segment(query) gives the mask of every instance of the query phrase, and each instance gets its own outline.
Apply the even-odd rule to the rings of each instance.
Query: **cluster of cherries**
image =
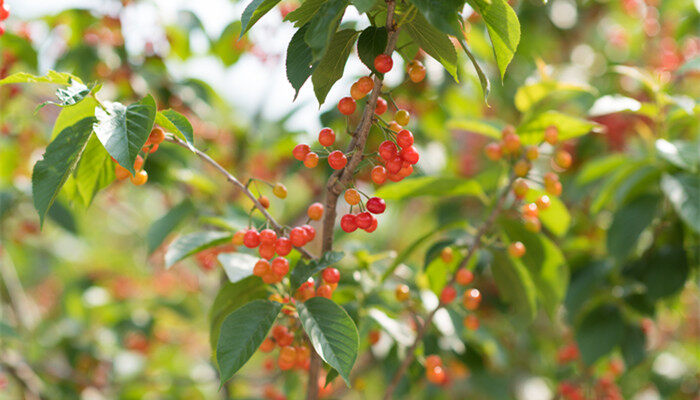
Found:
[[[1,36],[5,33],[5,29],[4,22],[9,16],[10,15],[8,7],[4,4],[4,0],[0,0],[0,36]]]
[[[378,227],[378,222],[376,218],[373,214],[380,214],[384,212],[386,208],[386,204],[384,200],[378,197],[371,197],[363,204],[359,192],[355,189],[346,189],[344,194],[344,198],[351,207],[359,205],[360,209],[365,210],[355,214],[349,213],[342,216],[340,222],[341,229],[348,233],[353,232],[359,228],[364,230],[369,233],[373,232]]]
[[[148,138],[145,144],[140,151],[143,155],[139,154],[136,158],[134,164],[135,175],[133,175],[125,168],[118,164],[114,158],[111,160],[115,162],[115,175],[118,180],[123,180],[129,177],[132,183],[137,186],[145,184],[148,179],[148,174],[143,168],[146,157],[156,151],[165,138],[165,131],[159,127],[155,127],[150,133]]]
[[[310,355],[310,348],[305,344],[294,344],[295,340],[295,335],[289,328],[283,325],[275,325],[271,331],[271,335],[265,339],[260,346],[260,350],[265,353],[269,353],[279,346],[279,353],[277,359],[277,365],[280,370],[289,370],[295,368],[305,370],[309,369]],[[266,369],[274,369],[274,365],[266,365]]]
[[[608,365],[608,370],[601,376],[595,380],[595,384],[591,385],[595,394],[594,398],[598,399],[615,400],[623,400],[619,388],[615,382],[615,378],[620,376],[624,372],[625,366],[621,359],[615,358],[610,361]],[[558,391],[559,395],[564,399],[569,400],[583,400],[587,398],[585,389],[582,382],[568,381],[559,382]],[[580,353],[578,347],[574,341],[561,347],[557,352],[556,360],[558,364],[563,365],[572,363],[580,359]]]

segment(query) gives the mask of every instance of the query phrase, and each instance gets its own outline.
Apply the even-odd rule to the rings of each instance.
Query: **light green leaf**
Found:
[[[582,186],[607,176],[628,160],[627,156],[623,154],[611,154],[600,158],[588,161],[583,167],[577,176],[575,181],[578,186]]]
[[[406,32],[413,41],[429,55],[442,64],[446,71],[453,77],[455,81],[459,81],[457,70],[457,54],[452,42],[446,34],[434,28],[425,18],[421,13],[417,12],[402,25],[401,29]]]
[[[329,47],[333,34],[335,33],[344,13],[347,4],[346,0],[328,0],[323,3],[314,16],[310,19],[309,24],[304,36],[304,39],[311,49],[314,61],[321,59]]]
[[[481,16],[486,23],[490,38],[492,43],[495,56],[500,72],[501,79],[503,79],[506,70],[516,51],[520,38],[520,24],[516,14],[506,0],[468,0],[468,2]]]
[[[117,103],[110,103],[106,105],[107,111],[97,107],[95,114],[98,122],[94,125],[94,131],[109,154],[123,167],[135,175],[134,162],[146,141],[153,127],[156,114],[156,104],[152,96],[148,95],[140,101],[127,106]]]
[[[461,130],[482,135],[490,138],[500,140],[502,135],[501,130],[496,126],[486,121],[474,119],[455,119],[447,121],[447,127],[450,129]]]
[[[222,323],[216,349],[216,359],[222,386],[227,381],[246,363],[259,347],[267,335],[282,307],[281,303],[265,300],[254,300],[237,309],[227,316]]]
[[[616,211],[613,217],[613,221],[607,231],[606,242],[608,252],[617,259],[624,260],[629,253],[634,250],[637,242],[641,234],[651,223],[658,210],[659,197],[655,195],[645,195],[637,198]]]
[[[336,32],[331,40],[329,47],[315,69],[313,70],[312,79],[315,94],[320,104],[323,104],[329,91],[335,82],[342,77],[345,65],[359,32],[351,29],[347,29]]]
[[[260,299],[265,299],[268,295],[267,287],[263,284],[262,280],[257,277],[250,277],[234,283],[228,282],[223,283],[218,292],[209,312],[210,330],[210,342],[211,348],[215,353],[219,337],[222,323],[227,316],[243,305],[253,300]]]
[[[166,268],[170,267],[178,261],[205,249],[225,243],[231,239],[232,235],[230,232],[208,231],[202,231],[188,234],[179,237],[172,242],[168,248],[165,255],[165,262]]]
[[[169,210],[167,213],[154,222],[150,227],[146,236],[147,246],[149,254],[155,251],[163,242],[184,220],[195,212],[194,204],[189,199],[185,199],[177,205]]]
[[[407,179],[396,183],[383,185],[376,193],[376,196],[380,197],[386,200],[395,200],[404,199],[422,196],[438,196],[442,197],[459,196],[473,196],[483,200],[485,196],[480,184],[476,181],[462,178],[431,176],[418,177],[420,178]]]
[[[24,72],[15,73],[1,80],[0,81],[0,85],[18,83],[45,83],[66,85],[70,85],[71,80],[81,83],[83,82],[78,77],[68,73],[58,72],[51,70],[44,76],[37,76]]]
[[[601,357],[613,350],[623,339],[624,324],[621,312],[615,305],[602,305],[588,313],[579,323],[576,330],[576,338],[582,359],[587,365],[591,365]]]
[[[35,164],[32,176],[32,189],[34,205],[39,215],[41,224],[43,224],[44,218],[62,187],[76,166],[86,146],[92,131],[92,125],[95,121],[95,117],[87,117],[62,130],[54,140],[47,147],[42,159]]]
[[[536,312],[536,301],[537,291],[528,271],[521,263],[513,263],[503,251],[494,252],[494,260],[491,266],[492,271],[496,285],[499,289],[499,293],[508,304],[513,307],[518,315],[528,322],[530,322],[534,319]]]
[[[684,169],[692,173],[696,173],[700,167],[700,142],[692,142],[680,141],[670,142],[664,139],[658,139],[655,143],[655,147],[659,156],[679,168]]]
[[[697,233],[700,233],[700,176],[686,173],[679,173],[673,175],[665,174],[662,178],[661,183],[661,187],[665,195],[671,203],[679,216],[689,227]]]
[[[230,282],[234,283],[250,276],[253,274],[253,269],[259,258],[247,254],[234,252],[236,253],[220,253],[217,258],[222,265],[227,276]]]
[[[239,39],[241,35],[241,21],[233,21],[226,26],[222,32],[210,45],[210,52],[220,59],[224,66],[230,66],[236,63],[245,51],[245,46],[238,47],[234,45]]]
[[[488,105],[487,99],[490,92],[490,82],[483,70],[472,53],[464,38],[459,37],[459,42],[463,49],[466,55],[467,55],[476,71],[482,90],[483,98],[487,105]]]
[[[290,283],[292,291],[294,291],[302,285],[308,278],[324,269],[337,263],[343,258],[344,254],[343,252],[330,251],[325,253],[318,259],[307,261],[300,259],[290,275]]]
[[[297,309],[301,323],[309,338],[315,350],[325,362],[338,371],[349,387],[350,385],[349,376],[358,354],[359,342],[359,336],[354,323],[345,310],[330,300],[322,297],[315,297],[297,305]]]
[[[74,181],[76,190],[82,203],[86,207],[90,205],[98,191],[109,185],[115,179],[114,170],[114,164],[106,151],[96,136],[92,135],[89,140],[74,173],[71,178]]]
[[[574,84],[551,80],[548,80],[522,86],[517,90],[514,100],[516,108],[523,113],[528,111],[545,99],[551,96],[565,94],[592,93],[596,93],[595,89],[587,85]]]
[[[242,27],[240,35],[241,37],[263,16],[282,0],[253,0],[245,9],[241,17],[241,23]]]
[[[605,181],[600,190],[591,203],[590,210],[591,214],[596,214],[606,205],[612,200],[615,192],[626,179],[631,175],[646,165],[646,161],[629,161],[613,171],[611,176]]]
[[[168,131],[176,134],[184,139],[192,149],[194,145],[194,134],[192,125],[186,117],[176,111],[170,109],[158,111],[155,118],[155,123],[166,129]]]
[[[54,123],[51,135],[52,140],[54,138],[62,131],[66,128],[85,118],[95,116],[95,109],[98,105],[98,101],[91,97],[89,97],[74,105],[63,107],[59,113]]]
[[[305,0],[298,8],[288,14],[287,15],[284,20],[286,21],[293,22],[295,27],[301,27],[308,23],[318,11],[323,3],[327,0]]]
[[[555,196],[548,196],[550,200],[550,207],[544,210],[539,210],[539,219],[545,227],[556,236],[563,237],[568,230],[571,222],[571,217],[569,211],[560,199]],[[529,202],[534,202],[541,196],[546,194],[546,192],[532,188],[530,188],[526,196],[526,200]]]
[[[521,141],[524,145],[537,144],[541,143],[544,139],[544,132],[548,126],[557,126],[559,134],[558,136],[560,141],[564,141],[578,137],[600,128],[596,123],[550,110],[537,115],[523,124],[518,126],[516,130],[521,139]]]

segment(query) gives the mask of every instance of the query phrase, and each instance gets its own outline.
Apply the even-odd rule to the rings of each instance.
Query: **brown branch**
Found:
[[[322,233],[322,253],[331,251],[333,246],[333,232],[335,227],[337,202],[341,193],[353,179],[356,170],[363,158],[364,150],[374,116],[374,111],[382,88],[383,80],[375,74],[373,78],[374,87],[367,101],[360,121],[347,148],[346,153],[351,155],[346,166],[342,169],[334,172],[327,182]],[[308,376],[307,393],[306,400],[316,400],[318,396],[318,381],[321,362],[319,355],[311,347],[311,361]],[[387,44],[384,53],[390,55],[394,52],[398,36],[399,30],[394,22],[395,0],[386,0],[387,10],[386,25],[388,32]]]
[[[255,208],[257,208],[278,234],[284,234],[284,227],[275,220],[262,205],[249,189],[234,176],[205,153],[195,148],[190,146],[185,142],[179,138],[171,134],[167,134],[165,140],[190,150],[201,159],[212,166],[222,174],[230,182],[244,193],[253,203]],[[315,258],[303,248],[296,247],[297,250],[305,257],[309,259]]]
[[[482,224],[478,230],[470,247],[469,247],[465,256],[461,261],[446,286],[454,285],[459,269],[466,267],[469,262],[481,245],[482,239],[494,222],[496,217],[500,212],[513,184],[515,180],[515,176],[511,175],[507,185],[500,194],[493,209],[488,217]],[[430,325],[437,311],[446,305],[440,300],[439,304],[427,316],[423,324],[417,325],[417,332],[415,340],[409,349],[406,356],[393,376],[391,381],[384,394],[384,400],[390,399],[404,374],[415,358],[415,353]]]

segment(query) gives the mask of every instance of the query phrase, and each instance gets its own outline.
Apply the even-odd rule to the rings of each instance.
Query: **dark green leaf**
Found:
[[[106,111],[101,108],[94,110],[98,121],[94,128],[98,138],[110,155],[123,167],[134,174],[134,162],[146,141],[152,129],[156,114],[156,104],[152,96],[148,95],[140,101],[127,106],[117,103],[106,104]]]
[[[287,79],[295,90],[295,99],[298,94],[300,89],[313,72],[315,67],[313,60],[312,50],[304,40],[304,36],[306,32],[307,26],[303,26],[294,34],[287,48],[286,63],[286,71]]]
[[[350,3],[357,9],[359,13],[365,13],[371,10],[376,4],[378,0],[350,0]]]
[[[294,22],[294,27],[301,27],[307,24],[313,17],[315,15],[326,0],[305,0],[298,8],[291,12],[286,16],[285,21]]]
[[[645,195],[638,198],[627,204],[615,212],[612,222],[607,232],[607,250],[614,258],[623,259],[634,249],[641,234],[649,225],[652,221],[657,212],[659,201],[659,197],[655,195]]]
[[[313,17],[309,20],[307,30],[304,36],[304,39],[311,49],[314,61],[321,59],[328,48],[332,37],[336,30],[347,6],[346,0],[326,0],[321,6]]]
[[[242,27],[240,36],[242,36],[263,16],[282,0],[253,0],[245,9],[241,17],[241,25]]]
[[[314,348],[324,361],[336,370],[350,387],[349,375],[357,357],[359,345],[359,337],[356,326],[345,310],[330,300],[322,297],[315,297],[297,305],[299,318]]]
[[[358,39],[357,46],[359,58],[368,68],[376,74],[380,74],[374,67],[374,59],[385,51],[386,47],[388,34],[385,27],[375,27],[371,26],[363,30]]]
[[[156,123],[170,132],[174,133],[183,138],[191,147],[194,146],[194,134],[192,125],[186,117],[176,111],[170,109],[157,112],[155,119],[155,123]]]
[[[672,175],[665,174],[661,181],[661,187],[665,195],[671,203],[679,216],[689,227],[697,233],[700,233],[700,176],[686,173],[680,173]]]
[[[421,13],[415,11],[415,15],[410,18],[403,24],[401,29],[406,32],[413,41],[429,55],[441,63],[448,73],[457,81],[459,81],[457,71],[457,55],[453,43],[446,34],[439,31],[432,26],[430,24]]]
[[[168,248],[165,255],[165,263],[167,269],[178,261],[205,249],[224,243],[230,240],[232,236],[230,232],[206,231],[187,234],[179,237],[172,242]]]
[[[39,215],[42,225],[45,216],[55,199],[58,193],[76,166],[86,146],[92,131],[95,118],[89,116],[62,130],[58,135],[48,146],[42,159],[35,164],[32,176],[32,190],[35,207]]]
[[[605,261],[595,262],[585,265],[574,272],[571,278],[566,295],[565,303],[568,313],[568,319],[574,322],[578,313],[584,306],[588,300],[594,297],[594,292],[601,287],[606,276],[613,268],[613,264],[606,259]]]
[[[225,282],[219,290],[209,312],[210,328],[210,343],[212,350],[216,350],[222,323],[229,314],[243,305],[255,299],[264,299],[269,295],[266,287],[258,277],[250,277],[235,283]]]
[[[234,252],[236,253],[220,253],[217,258],[222,265],[229,281],[234,283],[250,276],[253,274],[253,269],[259,258],[247,254]]]
[[[282,307],[281,303],[265,300],[254,300],[235,310],[225,318],[222,324],[216,350],[216,357],[222,385],[232,377],[248,360],[255,352],[267,335]]]
[[[432,176],[426,176],[417,178],[407,179],[397,183],[389,184],[383,186],[376,192],[376,196],[380,197],[386,200],[393,200],[404,199],[422,196],[438,196],[442,197],[455,196],[474,196],[483,200],[485,196],[480,184],[474,180],[459,178]]]
[[[614,347],[621,343],[624,333],[624,325],[622,316],[620,311],[615,305],[602,305],[586,314],[579,323],[576,330],[576,338],[582,359],[587,365],[591,365],[601,357],[613,350]]]
[[[320,104],[324,102],[328,93],[335,82],[342,77],[345,65],[352,49],[356,38],[359,32],[351,29],[345,29],[335,33],[331,41],[329,48],[319,62],[317,67],[313,70],[312,80],[316,96]]]
[[[152,253],[154,251],[161,245],[168,235],[172,233],[186,218],[194,213],[195,209],[193,204],[188,198],[171,209],[164,215],[154,222],[149,229],[146,237],[147,243],[148,253]]]
[[[500,72],[501,79],[503,79],[506,70],[516,51],[520,38],[520,24],[516,14],[506,0],[468,0],[469,4],[478,12],[486,23],[490,38],[492,43],[495,56]]]
[[[646,347],[646,335],[640,326],[636,325],[631,325],[627,324],[624,329],[624,338],[620,345],[623,358],[624,359],[626,368],[630,369],[643,361],[646,355],[645,345]]]
[[[50,219],[51,219],[64,229],[72,233],[77,233],[77,230],[75,218],[71,210],[64,205],[59,201],[55,201],[49,210],[47,214]]]
[[[518,315],[528,322],[530,322],[534,319],[536,312],[536,289],[532,279],[526,268],[520,263],[513,263],[504,251],[498,251],[494,253],[494,260],[491,267],[495,283],[499,291],[499,295],[509,304],[513,307]]]
[[[464,5],[464,0],[410,0],[430,23],[434,27],[447,34],[455,36],[460,36],[461,32],[459,15]]]
[[[634,262],[624,270],[625,274],[634,278],[643,284],[646,288],[646,297],[652,300],[656,300],[673,295],[683,288],[689,273],[688,259],[684,249],[681,247],[675,247],[665,246],[657,250]]]
[[[307,262],[301,258],[298,263],[292,271],[290,277],[290,283],[292,291],[294,291],[298,288],[310,277],[321,270],[338,262],[343,258],[344,254],[341,252],[331,251],[323,254],[319,259],[315,259]]]

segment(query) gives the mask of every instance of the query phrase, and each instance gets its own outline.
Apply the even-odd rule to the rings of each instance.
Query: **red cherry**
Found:
[[[310,149],[309,145],[305,144],[299,144],[294,147],[292,154],[293,153],[294,158],[300,161],[304,161],[304,160],[306,156],[310,151]]]
[[[339,101],[338,105],[338,109],[341,114],[345,115],[349,115],[353,114],[356,108],[356,104],[355,100],[351,97],[344,97]]]
[[[375,231],[378,226],[378,222],[376,218],[373,215],[372,217],[372,221],[371,225],[367,228],[364,228],[365,231],[369,233]]]
[[[352,214],[347,214],[342,216],[341,219],[340,224],[342,230],[349,233],[354,231],[357,229],[358,225],[357,226],[356,216]]]
[[[393,158],[389,160],[386,161],[385,165],[388,172],[393,175],[393,174],[397,174],[403,166],[403,161],[401,157],[397,155]]]
[[[385,54],[381,54],[376,56],[374,60],[374,66],[377,71],[381,73],[387,73],[392,69],[393,65],[393,61],[390,55]]]
[[[408,147],[404,147],[399,153],[400,156],[402,160],[409,162],[411,164],[415,164],[418,162],[419,158],[419,154],[415,148],[416,147],[410,146]]]
[[[301,228],[305,231],[307,239],[307,243],[314,239],[316,233],[315,228],[314,229],[311,225],[305,224],[307,225],[303,225]]]
[[[316,292],[317,296],[321,297],[330,298],[332,295],[333,290],[331,286],[327,284],[322,284],[324,285],[320,285]]]
[[[277,254],[281,256],[285,256],[289,254],[291,252],[292,248],[292,244],[290,240],[287,238],[281,237],[277,239],[275,247],[276,249]]]
[[[444,304],[448,304],[452,302],[456,297],[457,293],[456,294],[456,289],[452,286],[447,286],[443,288],[443,289],[440,296],[440,301]]]
[[[398,153],[396,146],[393,142],[387,140],[381,143],[378,149],[378,152],[381,158],[385,160],[389,160],[395,157]]]
[[[292,244],[296,247],[301,247],[305,245],[306,243],[306,233],[303,228],[299,227],[295,227],[290,231],[289,238]]]
[[[267,243],[261,243],[259,249],[259,253],[261,257],[268,260],[273,258],[275,254],[275,247],[273,242],[273,244]]]
[[[244,238],[244,245],[249,248],[253,248],[257,247],[260,243],[260,238],[258,232],[253,228],[254,229],[250,229],[245,233]]]
[[[340,274],[337,268],[329,267],[323,270],[322,275],[323,280],[327,283],[331,284],[338,283],[340,278]]]
[[[321,145],[327,147],[333,145],[333,144],[335,140],[335,134],[333,130],[329,128],[324,128],[320,131],[319,135],[318,140]]]
[[[0,21],[4,20],[8,18],[10,13],[6,5],[4,5],[1,1],[0,3]]]
[[[275,274],[276,275],[281,277],[282,276],[286,275],[289,270],[289,264],[288,260],[282,257],[278,257],[273,260],[272,261],[271,266],[272,270]]]
[[[357,226],[362,229],[366,229],[370,227],[372,223],[372,215],[368,212],[362,212],[358,214],[357,214],[356,218]]]
[[[363,93],[368,93],[373,89],[374,85],[372,78],[371,78],[367,76],[361,78],[357,81],[358,87]]]
[[[382,166],[375,166],[371,171],[371,178],[374,183],[378,185],[379,185],[383,184],[386,180],[387,176],[387,172],[385,168]]]
[[[347,159],[344,153],[339,150],[335,150],[329,154],[328,159],[329,164],[333,169],[338,170],[344,168],[347,163]]]
[[[276,241],[277,237],[276,233],[271,229],[264,229],[259,233],[260,241],[263,244],[272,244]]]
[[[380,214],[384,212],[386,208],[386,204],[384,200],[378,197],[371,197],[366,203],[366,207],[368,211],[374,214]]]
[[[388,109],[388,106],[387,101],[380,97],[377,100],[377,104],[375,108],[375,114],[380,115],[384,114]]]
[[[399,146],[403,148],[412,146],[414,142],[414,139],[412,133],[408,130],[404,129],[397,133],[397,142]]]

